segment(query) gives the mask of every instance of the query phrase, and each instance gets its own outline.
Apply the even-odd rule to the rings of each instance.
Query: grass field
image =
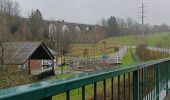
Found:
[[[123,66],[127,66],[135,64],[136,62],[134,58],[132,53],[136,52],[135,51],[135,49],[131,49],[129,48],[125,54],[122,60],[122,64]]]
[[[71,49],[67,55],[68,56],[83,56],[83,51],[86,47],[88,50],[88,56],[93,56],[95,55],[96,56],[104,54],[102,53],[107,54],[113,54],[114,52],[114,48],[117,47],[122,48],[123,44],[123,36],[115,36],[117,37],[112,37],[105,39],[104,39],[100,41],[95,45],[91,44],[77,44],[73,45]],[[145,35],[145,39],[146,43],[150,46],[156,46],[160,45],[159,46],[163,45],[167,47],[169,47],[170,45],[170,33],[166,32],[162,33],[157,33]],[[133,46],[141,44],[141,36],[139,35],[131,35],[127,36],[124,36],[124,45],[129,45],[127,46],[133,45]],[[104,44],[101,42],[105,41],[106,42],[105,47],[105,51],[104,48]]]
[[[166,32],[162,33],[157,33],[145,35],[145,40],[148,45],[152,46],[156,46],[160,44],[165,44],[165,42],[167,46],[170,46],[170,33]],[[137,45],[141,43],[141,36],[139,35],[132,35],[130,36],[124,36],[125,45]],[[102,41],[106,41],[108,44],[119,45],[123,45],[123,36],[118,36],[116,37],[112,37],[99,41],[99,43],[102,43]]]
[[[93,55],[98,56],[104,54],[113,54],[115,52],[114,49],[115,47],[119,47],[118,46],[112,45],[106,43],[105,47],[104,49],[104,44],[100,43],[96,44],[98,45],[90,44],[74,44],[67,56],[83,56],[83,51],[84,49],[88,49],[88,56],[95,56]]]

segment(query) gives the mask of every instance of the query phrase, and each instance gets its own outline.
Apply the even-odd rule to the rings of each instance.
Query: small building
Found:
[[[57,66],[58,65],[57,56],[57,52],[56,52],[53,50],[49,48],[48,48],[54,57],[55,57],[54,62],[54,66]]]
[[[49,72],[50,74],[47,75],[53,75],[55,74],[54,65],[54,61],[55,57],[54,56],[44,43],[40,42],[10,42],[5,44],[6,45],[4,55],[4,62],[6,66],[9,70],[17,72],[21,72],[23,71],[29,74],[30,75],[36,75]],[[49,67],[44,67],[44,60],[46,60],[51,61],[51,65],[47,66]]]

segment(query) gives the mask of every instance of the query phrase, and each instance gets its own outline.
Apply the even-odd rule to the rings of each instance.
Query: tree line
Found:
[[[114,16],[111,16],[111,17],[107,19],[103,18],[98,22],[98,26],[99,25],[103,26],[107,28],[106,36],[115,36],[130,35],[137,35],[141,33],[142,29],[142,25],[138,22],[129,17],[126,19],[118,18]],[[144,24],[144,33],[147,34],[161,32],[170,32],[170,26],[168,26],[168,25],[164,23],[160,25],[151,25],[147,23],[148,24]]]
[[[7,0],[1,0],[0,3],[0,24],[1,26],[0,31],[0,36],[2,36],[1,34],[6,35],[10,35],[10,36],[13,40],[17,40],[36,41],[40,41],[48,39],[50,39],[49,35],[49,31],[47,21],[45,21],[41,12],[39,9],[33,10],[32,11],[28,18],[24,18],[20,16],[20,14],[21,10],[18,2],[17,1]],[[111,17],[107,19],[103,18],[101,20],[95,28],[85,31],[80,31],[78,28],[76,31],[76,26],[72,27],[69,27],[69,31],[68,32],[69,34],[74,33],[78,33],[73,35],[74,39],[70,39],[75,41],[72,42],[75,43],[92,43],[100,40],[107,37],[113,36],[117,36],[135,34],[140,34],[141,32],[141,24],[135,21],[131,18],[130,17],[126,19],[118,18],[114,16],[111,16]],[[153,33],[158,32],[169,32],[170,30],[169,26],[165,24],[159,25],[153,25],[145,24],[144,26],[144,30],[145,34]],[[61,32],[62,30],[62,26],[58,26],[61,25],[58,21],[54,21],[56,26],[60,28]],[[101,26],[102,27],[97,27],[97,26]]]

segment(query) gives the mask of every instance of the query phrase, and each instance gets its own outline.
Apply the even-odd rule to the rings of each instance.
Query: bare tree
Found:
[[[17,1],[7,0],[0,0],[0,13],[3,14],[1,13],[6,14],[10,16],[18,16],[20,12],[19,7],[19,3]]]
[[[4,67],[4,61],[5,57],[4,59],[5,55],[4,53],[5,53],[6,46],[6,42],[8,41],[10,33],[9,35],[9,27],[6,17],[5,19],[5,15],[2,14],[0,17],[0,52],[1,50],[0,54],[1,52],[0,57],[0,62],[2,67]]]
[[[105,55],[106,51],[105,53],[106,47],[107,42],[106,41],[102,41],[103,47],[103,55]]]
[[[102,18],[100,22],[100,26],[101,25],[105,27],[107,27],[107,20],[104,18]]]
[[[0,88],[4,88],[8,84],[11,82],[6,83],[8,82],[3,80],[8,79],[8,77],[10,77],[8,73],[8,69],[6,67],[7,63],[6,62],[10,60],[8,56],[10,55],[8,54],[12,51],[10,51],[7,53],[8,44],[7,43],[9,40],[10,39],[9,28],[6,18],[1,16],[0,21],[0,80],[1,78],[0,84]]]
[[[0,80],[1,78],[0,84],[0,88],[4,88],[18,85],[23,83],[25,79],[29,78],[27,76],[27,78],[25,77],[21,80],[16,72],[12,70],[11,71],[8,64],[12,58],[15,62],[15,58],[11,56],[13,55],[10,53],[13,53],[13,48],[9,47],[11,46],[9,42],[12,40],[12,36],[11,31],[13,27],[11,25],[13,20],[12,19],[17,16],[19,15],[19,7],[18,3],[11,0],[0,0]],[[29,81],[27,80],[26,80],[27,82]],[[14,23],[13,25],[15,26]]]
[[[75,32],[76,32],[74,27],[71,26],[69,27],[65,30],[63,30],[62,37],[62,50],[64,53],[65,54],[68,52],[71,47],[71,46],[75,40],[76,34],[75,36]]]
[[[27,21],[25,21],[25,23],[24,21],[20,27],[20,31],[19,29],[20,33],[19,32],[17,37],[21,40],[22,39],[23,40],[27,40],[25,41],[31,40],[32,36],[30,27],[29,26]]]

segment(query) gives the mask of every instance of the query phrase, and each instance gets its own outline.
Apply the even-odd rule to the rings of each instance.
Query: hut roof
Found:
[[[3,44],[4,52],[4,57],[3,57],[5,64],[12,65],[18,65],[23,64],[29,59],[54,59],[54,57],[52,53],[50,51],[46,46],[44,43],[40,42],[8,42]],[[2,51],[2,47],[0,51],[1,53]]]

